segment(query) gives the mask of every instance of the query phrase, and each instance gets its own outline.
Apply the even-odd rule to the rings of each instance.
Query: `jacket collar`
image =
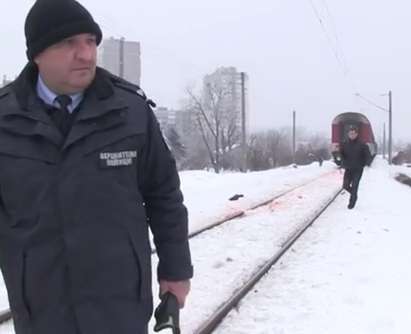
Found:
[[[97,68],[95,78],[90,86],[85,92],[83,103],[70,132],[62,148],[66,148],[81,139],[99,131],[124,123],[125,118],[115,111],[126,110],[128,105],[121,97],[114,93],[114,87],[111,78],[111,74],[101,68]],[[38,73],[37,66],[32,63],[28,63],[15,81],[11,84],[11,91],[15,97],[15,101],[12,107],[3,114],[3,118],[8,115],[18,116],[11,119],[4,125],[17,132],[21,132],[21,123],[22,119],[29,119],[37,122],[31,122],[32,126],[30,132],[25,133],[38,134],[49,139],[60,147],[63,138],[51,119],[44,110],[44,104],[37,95],[35,88],[35,84],[38,77]],[[111,113],[113,117],[106,118]]]
[[[24,68],[16,80],[12,83],[12,91],[14,91],[18,103],[21,109],[27,111],[31,111],[30,107],[38,104],[38,97],[35,89],[38,76],[38,71],[37,66],[30,61]],[[106,100],[114,94],[114,89],[109,76],[110,76],[108,72],[101,68],[97,67],[96,71],[96,75],[91,85],[86,91],[86,96],[92,92],[98,100]]]
[[[36,93],[47,105],[57,107],[61,107],[57,101],[58,94],[51,90],[44,81],[39,73],[36,85]],[[69,112],[73,112],[76,108],[81,102],[84,96],[84,91],[73,94],[69,94],[71,99],[71,103],[67,107]]]

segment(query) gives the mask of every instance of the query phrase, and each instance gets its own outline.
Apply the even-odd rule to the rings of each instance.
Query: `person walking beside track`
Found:
[[[348,209],[352,209],[355,207],[358,197],[358,191],[359,185],[363,172],[365,166],[370,166],[372,159],[368,146],[360,141],[359,137],[358,128],[354,126],[350,126],[348,133],[348,140],[341,145],[340,153],[341,157],[341,167],[345,169],[343,181],[343,188],[349,192],[350,194]]]

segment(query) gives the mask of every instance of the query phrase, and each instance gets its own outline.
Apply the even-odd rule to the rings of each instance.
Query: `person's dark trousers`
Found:
[[[351,194],[349,204],[349,208],[353,208],[355,205],[357,200],[357,196],[359,184],[360,180],[362,176],[363,170],[362,168],[358,169],[346,169],[344,174],[343,187],[345,189]]]

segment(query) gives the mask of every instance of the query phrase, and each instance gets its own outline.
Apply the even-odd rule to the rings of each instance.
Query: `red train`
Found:
[[[348,112],[340,114],[333,119],[332,124],[332,143],[331,152],[335,162],[339,162],[339,154],[340,144],[348,139],[347,135],[348,131],[351,126],[356,126],[359,130],[359,139],[365,143],[369,146],[370,152],[373,157],[377,154],[377,146],[373,132],[371,124],[367,118],[367,117],[360,113]]]

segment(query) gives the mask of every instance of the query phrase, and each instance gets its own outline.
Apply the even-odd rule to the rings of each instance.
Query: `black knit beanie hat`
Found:
[[[77,34],[86,33],[91,33],[96,35],[97,41],[97,46],[102,41],[102,33],[100,28],[91,15],[81,4],[74,0],[37,0],[27,15],[25,25],[25,31],[27,50],[27,58],[31,61],[41,52],[50,46],[64,39]]]

